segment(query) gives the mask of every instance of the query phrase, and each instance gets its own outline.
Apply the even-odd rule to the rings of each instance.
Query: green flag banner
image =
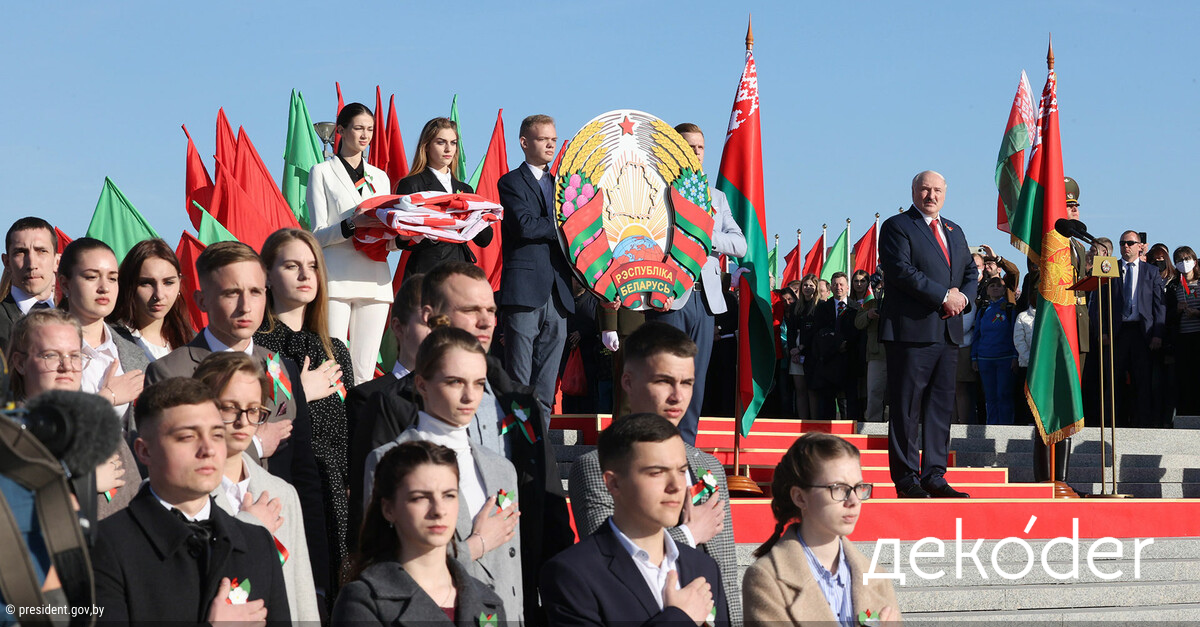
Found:
[[[282,183],[282,194],[303,228],[310,229],[312,224],[306,198],[309,170],[324,159],[320,140],[315,132],[309,112],[300,92],[292,89],[285,150]]]
[[[838,272],[849,273],[849,257],[848,238],[849,224],[835,242],[826,259],[821,271],[819,278],[827,281],[831,280],[834,273]]]
[[[113,249],[119,263],[133,246],[144,239],[159,238],[157,233],[140,213],[110,179],[106,176],[103,188],[85,236],[103,241]]]

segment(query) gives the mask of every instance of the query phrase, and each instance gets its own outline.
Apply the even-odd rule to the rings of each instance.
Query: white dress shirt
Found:
[[[115,362],[117,366],[112,375],[119,376],[124,374],[117,349],[112,340],[112,331],[105,323],[102,327],[102,340],[99,346],[92,348],[85,339],[82,343],[82,353],[90,358],[90,362],[83,370],[81,374],[81,391],[95,394],[99,394],[109,367]],[[114,406],[114,410],[118,416],[124,416],[130,403],[125,403]],[[103,394],[107,401],[112,399]]]
[[[412,372],[397,360],[394,365],[391,374],[398,380],[402,378]]]
[[[39,302],[34,296],[30,296],[18,287],[12,286],[9,291],[22,314],[28,314],[32,307]],[[53,298],[53,294],[52,296],[44,301],[50,308],[54,308],[55,304]]]
[[[189,521],[204,521],[210,519],[212,503],[211,499],[205,499],[205,503],[199,512],[194,516],[189,515],[180,510]],[[155,499],[168,511],[179,509],[175,506],[162,499],[154,490],[151,485],[150,490]]]
[[[234,349],[226,345],[217,339],[211,332],[207,326],[203,332],[207,343],[213,352],[232,352]],[[243,352],[249,356],[253,356],[254,342],[252,338]]]
[[[151,362],[155,361],[169,354],[173,349],[169,346],[161,346],[147,341],[138,329],[129,329],[130,335],[136,339],[138,345],[143,351]]]
[[[667,579],[667,575],[675,569],[679,554],[678,548],[668,533],[663,532],[664,544],[664,556],[660,564],[656,565],[651,562],[648,552],[634,544],[626,535],[622,533],[610,515],[608,523],[622,546],[633,559],[634,563],[650,590],[660,610],[664,607],[663,592]],[[681,588],[680,582],[676,580],[676,590]]]
[[[444,173],[432,168],[428,168],[434,175],[442,185],[447,192],[453,192],[452,179],[452,174],[448,171]]]
[[[249,490],[250,479],[248,475],[246,479],[236,482],[223,475],[221,483],[221,491],[231,506],[233,512],[241,511],[243,499]]]

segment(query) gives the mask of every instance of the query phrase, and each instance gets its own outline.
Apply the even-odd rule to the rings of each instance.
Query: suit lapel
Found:
[[[794,528],[790,528],[771,551],[770,555],[775,567],[779,582],[796,590],[796,595],[788,607],[788,612],[798,624],[802,621],[818,621],[835,624],[837,619],[820,589],[810,568],[802,546],[796,537]]]
[[[240,530],[233,525],[233,519],[215,504],[211,508],[210,516],[214,523],[215,531],[208,563],[207,575],[203,583],[204,599],[212,599],[220,592],[218,588],[222,577],[229,577],[231,581],[235,578],[245,578],[247,574],[238,572],[230,572],[228,563],[236,544],[239,551],[245,550],[241,543],[241,537]],[[259,597],[266,598],[265,594],[260,591]]]
[[[539,183],[523,161],[518,167],[523,180],[537,199],[543,211],[543,215],[546,215],[546,209],[544,195]]]
[[[332,166],[334,176],[339,182],[345,190],[347,194],[354,198],[358,198],[359,194],[349,176],[339,157],[335,156],[326,161]]]
[[[940,259],[945,260],[945,256],[942,255],[941,248],[936,239],[930,226],[925,222],[923,214],[913,206],[909,212],[910,216],[913,220],[914,228],[922,232],[927,241],[936,251]]]
[[[445,189],[436,175],[428,168],[427,168],[420,173],[423,183],[422,187],[430,191],[441,191],[445,193],[453,193],[454,182],[453,175],[451,178],[451,189]]]
[[[654,616],[661,611],[639,570],[606,521],[602,525],[593,536],[596,541],[601,554],[607,558],[609,569],[622,584],[636,597],[648,616]]]

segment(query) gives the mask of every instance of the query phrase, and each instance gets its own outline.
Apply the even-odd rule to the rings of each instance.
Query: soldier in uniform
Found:
[[[1076,312],[1081,371],[1084,366],[1089,348],[1090,326],[1086,291],[1076,291]],[[1049,451],[1035,428],[1034,437],[1034,459],[1035,481],[1041,482],[1051,480],[1050,459]],[[1070,450],[1070,437],[1055,443],[1053,480],[1065,483],[1069,466]],[[1066,176],[1064,182],[1068,219],[1079,220],[1079,187],[1075,180]],[[1082,243],[1072,238],[1070,242],[1072,263],[1076,280],[1087,274],[1087,252]]]

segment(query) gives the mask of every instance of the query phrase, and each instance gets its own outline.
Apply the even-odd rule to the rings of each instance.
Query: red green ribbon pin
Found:
[[[877,612],[873,613],[870,609],[858,611],[857,620],[859,625],[865,627],[875,627],[880,625],[880,618]]]
[[[479,617],[479,623],[480,627],[498,627],[498,614],[493,614],[481,613]]]
[[[277,353],[270,353],[266,363],[267,368],[267,372],[272,381],[273,386],[273,400],[277,405],[281,400],[281,394],[284,399],[289,400],[293,398],[291,384],[281,359]]]
[[[706,469],[700,473],[699,480],[689,488],[693,505],[698,505],[707,501],[710,496],[715,493],[717,487],[717,482],[712,472]]]
[[[273,536],[274,543],[281,566],[285,564],[290,555],[288,550],[278,538]]]
[[[504,489],[498,490],[496,503],[498,508],[496,513],[499,514],[504,510],[512,506],[515,502],[514,500]]]
[[[237,605],[245,604],[248,601],[251,588],[249,579],[244,579],[239,583],[238,579],[234,578],[231,583],[231,587],[226,600],[226,604]]]
[[[530,443],[536,443],[538,439],[529,420],[530,411],[514,401],[510,405],[510,413],[505,416],[501,424],[501,435],[508,434],[506,433],[516,425],[520,429]]]
[[[118,488],[114,488],[110,490],[103,493],[104,497],[106,498],[107,502],[111,502],[118,492]]]

